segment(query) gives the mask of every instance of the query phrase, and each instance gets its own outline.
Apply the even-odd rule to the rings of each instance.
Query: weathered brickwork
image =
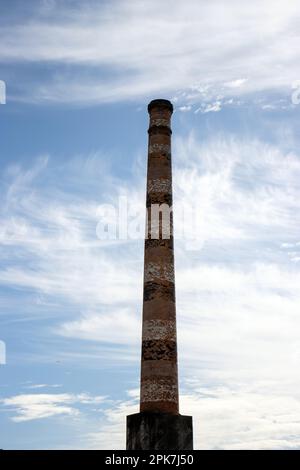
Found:
[[[177,380],[172,377],[155,377],[144,380],[141,389],[141,398],[142,402],[166,402],[173,403],[178,400],[178,393]]]
[[[172,341],[176,342],[176,327],[173,321],[168,320],[154,319],[149,320],[145,320],[143,323],[143,340],[163,340]]]
[[[163,340],[159,339],[153,340],[143,340],[142,345],[142,360],[156,360],[175,361],[177,357],[176,350],[176,342],[164,339]]]
[[[163,238],[157,239],[152,239],[150,238],[145,240],[145,250],[149,250],[151,248],[164,247],[168,249],[173,251],[173,238],[172,233],[169,239],[161,239]]]
[[[149,282],[153,281],[153,282],[161,280],[162,281],[168,281],[174,283],[175,279],[174,278],[174,268],[173,264],[170,263],[172,262],[166,263],[163,259],[160,263],[154,262],[149,261],[145,267],[144,280],[145,282]]]
[[[180,451],[193,449],[193,434],[192,417],[179,415],[178,378],[176,324],[173,224],[172,199],[171,136],[172,132],[170,123],[173,107],[169,100],[152,100],[148,107],[150,119],[148,133],[149,137],[148,154],[145,242],[143,316],[141,363],[140,404],[140,412],[127,416],[127,437],[126,446],[127,450],[135,450]],[[164,209],[157,214],[157,207]],[[166,211],[169,217],[166,223]]]
[[[157,193],[161,193],[159,192],[166,193],[170,193],[172,189],[171,186],[171,181],[170,179],[162,178],[158,178],[156,179],[149,179],[147,185],[147,189],[148,193],[153,193],[151,192]]]
[[[174,302],[175,302],[175,290],[174,283],[168,282],[163,283],[159,282],[145,282],[144,285],[144,302],[146,302],[154,299],[161,300],[168,300]]]
[[[149,132],[147,183],[147,192],[146,205],[148,209],[148,225],[145,242],[144,293],[143,318],[141,384],[141,397],[140,402],[141,412],[157,412],[179,414],[178,401],[178,383],[177,360],[175,289],[173,241],[172,192],[171,143],[171,129],[170,122],[173,109],[171,103],[165,100],[154,100],[148,107],[150,117]],[[168,230],[163,230],[163,217],[153,220],[154,204],[161,206],[165,204],[170,209],[168,223],[164,226]]]
[[[172,194],[167,192],[148,192],[147,197],[146,203],[146,207],[149,208],[154,204],[166,204],[170,207],[172,207]]]
[[[171,153],[171,148],[169,144],[161,143],[156,143],[154,142],[153,144],[149,145],[149,155],[153,154],[154,153],[164,156]],[[158,134],[156,134],[156,137],[158,138],[161,136]]]

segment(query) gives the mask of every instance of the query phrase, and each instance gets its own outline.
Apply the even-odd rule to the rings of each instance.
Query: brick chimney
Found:
[[[173,224],[172,201],[171,129],[171,118],[174,108],[169,100],[157,99],[150,102],[148,109],[150,118],[148,150],[147,193],[146,201],[147,215],[144,262],[144,286],[140,397],[140,413],[127,416],[127,450],[189,450],[193,448],[192,417],[179,415],[176,322]]]
[[[178,383],[177,358],[175,289],[174,266],[172,200],[171,134],[171,118],[173,110],[172,104],[166,100],[154,100],[147,106],[150,117],[148,155],[147,186],[147,194],[146,201],[148,220],[148,228],[145,243],[143,317],[140,411],[155,412],[178,414]],[[162,211],[157,210],[162,207]]]

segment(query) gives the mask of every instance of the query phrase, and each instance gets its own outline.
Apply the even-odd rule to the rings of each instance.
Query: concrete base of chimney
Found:
[[[165,413],[149,413],[144,412],[127,416],[127,437],[126,450],[193,450],[193,435],[192,416],[173,415]]]

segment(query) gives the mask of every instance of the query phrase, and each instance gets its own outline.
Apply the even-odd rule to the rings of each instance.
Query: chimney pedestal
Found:
[[[166,413],[139,413],[127,416],[127,441],[126,446],[127,450],[193,450],[193,437],[192,416],[173,415]]]

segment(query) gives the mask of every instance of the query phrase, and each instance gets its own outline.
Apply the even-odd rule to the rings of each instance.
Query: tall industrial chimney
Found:
[[[170,122],[174,107],[169,100],[157,99],[150,102],[148,110],[150,116],[148,153],[147,192],[146,202],[147,212],[144,267],[143,329],[142,334],[140,401],[140,413],[127,416],[127,450],[189,450],[193,448],[192,417],[179,415],[176,319],[173,226],[172,199],[171,133],[172,134]]]

